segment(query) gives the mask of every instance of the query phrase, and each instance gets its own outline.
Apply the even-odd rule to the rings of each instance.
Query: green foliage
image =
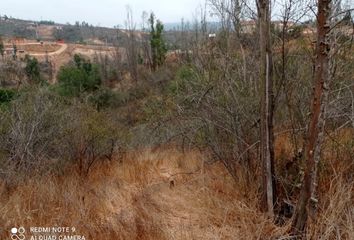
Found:
[[[6,104],[10,102],[14,99],[16,95],[16,91],[15,90],[7,89],[0,89],[0,105]]]
[[[74,64],[68,65],[61,68],[58,74],[59,87],[61,95],[70,96],[74,96],[78,97],[81,94],[85,92],[91,92],[97,90],[101,84],[101,79],[98,66],[83,58],[78,55],[74,55]]]
[[[164,26],[161,21],[157,20],[155,24],[155,16],[152,12],[149,19],[149,21],[151,30],[150,31],[150,42],[152,53],[153,68],[156,69],[164,63],[166,57],[167,49],[165,41],[163,38],[162,34],[164,29]]]
[[[145,101],[143,111],[144,109],[144,115],[147,120],[151,121],[155,121],[163,118],[164,117],[168,117],[170,113],[171,115],[173,108],[174,110],[174,104],[171,100],[171,98],[158,96],[159,95],[153,95],[148,98]]]
[[[90,96],[89,100],[95,107],[98,111],[102,109],[109,108],[116,108],[121,106],[126,103],[129,99],[129,95],[128,94],[120,93],[115,92],[107,88],[100,88],[99,90],[95,92],[92,96]]]
[[[169,83],[168,89],[170,93],[174,94],[172,95],[177,95],[181,92],[187,91],[186,90],[187,86],[194,80],[197,78],[196,75],[196,74],[192,68],[188,66],[183,66],[177,71],[175,79]]]
[[[26,55],[25,58],[26,65],[25,70],[25,72],[29,80],[34,83],[40,83],[41,81],[40,70],[39,63],[37,59],[28,55]]]

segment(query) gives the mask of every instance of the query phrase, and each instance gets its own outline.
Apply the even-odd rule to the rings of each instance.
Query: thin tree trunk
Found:
[[[329,55],[330,47],[330,40],[329,36],[330,30],[329,18],[331,10],[331,0],[318,0],[317,31],[316,59],[315,63],[314,82],[314,91],[311,109],[311,119],[308,128],[307,138],[305,148],[305,159],[307,167],[305,171],[304,181],[298,202],[294,218],[292,224],[292,233],[298,236],[302,236],[305,231],[309,215],[312,217],[316,210],[318,201],[316,197],[317,177],[317,170],[320,157],[320,151],[324,136],[325,114],[328,96],[328,86],[330,79],[330,59]]]
[[[270,11],[270,0],[259,0],[258,3],[259,25],[260,39],[260,70],[261,90],[262,94],[261,101],[261,130],[260,135],[261,139],[261,160],[263,167],[263,188],[261,204],[263,210],[268,212],[269,217],[274,217],[275,190],[274,171],[274,144],[273,121],[274,98],[273,89],[273,75],[272,71],[273,67],[271,45],[270,26],[271,22]]]

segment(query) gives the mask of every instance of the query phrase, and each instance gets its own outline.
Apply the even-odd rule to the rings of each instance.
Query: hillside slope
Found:
[[[13,186],[4,183],[0,184],[0,222],[4,223],[0,233],[0,239],[6,239],[12,226],[23,226],[27,228],[35,226],[49,227],[54,226],[76,227],[76,233],[88,239],[155,239],[266,239],[277,239],[287,233],[289,223],[278,227],[257,210],[257,181],[246,182],[247,176],[239,171],[237,185],[226,171],[221,163],[203,164],[204,155],[194,151],[184,154],[175,149],[155,150],[148,149],[138,152],[128,153],[122,158],[111,162],[107,161],[95,166],[87,178],[81,178],[74,169],[62,176],[48,176],[41,179],[33,178],[23,185]],[[344,209],[345,214],[337,210],[351,198],[350,194],[351,190],[342,185],[340,181],[329,187],[328,196],[336,201],[340,198],[337,205],[329,205],[320,217],[315,229],[310,229],[313,239],[323,235],[327,239],[333,239],[332,231],[328,228],[340,220],[349,223],[353,213]],[[353,239],[353,227],[348,224],[342,231],[344,239]],[[342,214],[342,220],[335,216]]]
[[[251,201],[243,201],[245,190],[236,186],[221,164],[207,165],[203,166],[202,162],[203,156],[196,152],[190,152],[185,155],[172,149],[161,151],[146,150],[139,153],[130,153],[121,161],[107,162],[95,167],[86,181],[78,177],[74,171],[61,177],[53,177],[49,176],[42,179],[32,179],[28,184],[12,188],[1,188],[1,196],[0,221],[5,224],[0,236],[3,240],[7,234],[6,230],[15,225],[28,227],[35,226],[63,226],[76,227],[78,233],[90,239],[232,239],[236,236],[240,239],[255,239],[276,230],[271,222],[255,211],[256,197],[253,192],[248,192]]]

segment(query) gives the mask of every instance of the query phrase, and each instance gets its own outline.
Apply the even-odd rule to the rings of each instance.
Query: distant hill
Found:
[[[111,45],[116,42],[120,42],[125,40],[126,34],[122,31],[118,29],[92,26],[84,22],[73,25],[69,24],[61,24],[50,21],[32,21],[0,16],[0,35],[7,37],[18,37],[30,39],[47,40],[62,40],[73,43],[94,44],[99,43]]]
[[[36,31],[32,28],[30,27],[32,22],[23,20],[10,18],[4,17],[0,17],[0,35],[8,37],[18,37],[31,38],[35,38],[36,36]]]
[[[124,29],[101,27],[90,25],[86,22],[71,24],[62,24],[47,20],[35,21],[25,20],[0,16],[0,36],[10,38],[14,37],[19,38],[23,38],[37,40],[45,40],[54,41],[61,40],[65,42],[96,45],[109,45],[126,43],[128,40],[126,31]],[[182,27],[181,22],[173,22],[169,23],[164,23],[165,31],[166,31],[165,36],[169,46],[173,46],[176,41],[175,31],[181,31]],[[216,22],[207,22],[207,32],[214,32],[220,29],[220,23]],[[185,22],[184,27],[185,30],[194,31],[195,23]],[[137,29],[137,35],[139,39],[142,36]]]

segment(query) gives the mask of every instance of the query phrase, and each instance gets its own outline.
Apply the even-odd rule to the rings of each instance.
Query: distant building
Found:
[[[253,33],[255,31],[257,24],[257,22],[253,20],[244,20],[246,21],[241,21],[240,26],[241,24],[241,31],[244,33]]]
[[[307,36],[309,36],[313,35],[316,31],[317,30],[313,27],[307,26],[305,26],[302,31],[302,35]]]
[[[216,34],[214,33],[210,34],[207,36],[210,38],[216,38]]]
[[[284,22],[282,21],[272,21],[272,23],[275,29],[276,30],[280,31],[283,30]],[[287,24],[287,28],[293,27],[295,24],[294,22],[288,21]]]
[[[253,20],[247,20],[245,21],[241,21],[241,29],[243,33],[252,33],[256,30],[257,26],[257,21]],[[279,31],[283,29],[283,21],[272,21],[272,25],[274,26],[275,30],[279,30]],[[288,21],[287,23],[287,27],[289,28],[294,26],[295,24],[294,22]]]

